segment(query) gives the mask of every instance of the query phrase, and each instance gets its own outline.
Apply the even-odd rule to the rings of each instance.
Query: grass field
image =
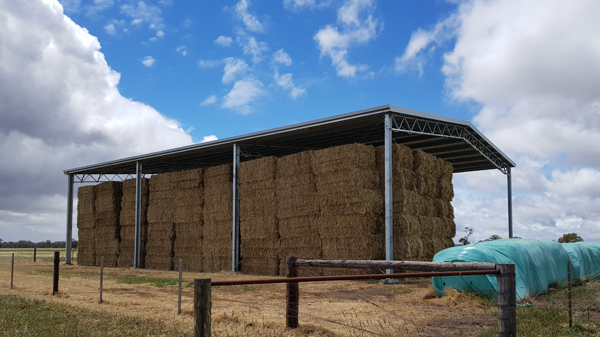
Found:
[[[300,329],[292,331],[285,329],[285,286],[281,284],[213,287],[212,319],[214,336],[252,336],[256,335],[279,336],[482,336],[496,336],[497,313],[494,301],[449,291],[449,296],[431,299],[430,279],[417,279],[390,286],[373,282],[339,282],[305,283],[300,285]],[[15,265],[15,287],[10,289],[10,261],[0,249],[0,313],[0,334],[38,331],[37,335],[118,335],[137,336],[160,335],[168,336],[191,335],[193,323],[193,288],[184,287],[183,294],[182,315],[177,315],[177,272],[134,269],[105,268],[103,303],[98,304],[99,268],[61,264],[59,294],[52,296],[52,262],[31,263],[26,254],[20,256],[26,260]],[[518,309],[519,336],[600,336],[600,281],[582,282],[573,288],[574,328],[568,328],[566,286],[552,287],[548,293],[528,299],[532,306]],[[256,278],[257,276],[223,273],[184,273],[184,286],[197,278],[210,278],[214,280],[226,280]],[[41,322],[48,317],[48,324]]]
[[[10,263],[12,258],[12,254],[14,254],[15,262],[33,262],[34,254],[34,248],[0,248],[0,263]],[[64,262],[65,256],[65,248],[37,248],[36,255],[36,262],[52,262],[54,259],[54,252],[59,250],[61,258],[61,262]],[[73,249],[72,254],[72,260],[75,262],[77,258],[77,249]]]

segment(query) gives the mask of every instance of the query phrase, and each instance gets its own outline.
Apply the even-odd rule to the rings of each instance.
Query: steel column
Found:
[[[508,222],[509,234],[509,238],[513,238],[513,227],[512,206],[512,185],[511,172],[511,168],[509,165],[507,168],[507,183],[508,197],[507,195],[508,201]]]
[[[393,260],[393,200],[392,177],[392,120],[391,114],[387,114],[385,117],[385,138],[384,136],[385,145],[384,149],[385,153],[385,228],[385,240],[386,260],[389,261]],[[386,269],[386,274],[393,274],[393,269]]]
[[[141,250],[141,214],[142,192],[143,177],[142,168],[142,162],[138,161],[136,163],[136,174],[135,207],[135,221],[134,244],[134,255],[133,268],[139,268],[142,266],[140,264],[141,258],[140,254]]]
[[[72,264],[71,259],[72,261],[71,251],[72,253],[72,232],[73,210],[73,196],[74,178],[74,174],[68,174],[68,184],[67,207],[66,235],[66,241],[65,264]]]
[[[232,238],[232,272],[240,271],[240,233],[239,210],[239,199],[238,192],[239,186],[237,177],[240,160],[240,148],[239,144],[234,144],[233,147],[233,211]]]

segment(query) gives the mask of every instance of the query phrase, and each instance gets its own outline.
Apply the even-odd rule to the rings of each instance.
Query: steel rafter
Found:
[[[448,124],[440,122],[403,116],[393,116],[393,122],[394,126],[391,131],[398,132],[403,132],[411,134],[418,134],[435,136],[447,138],[459,139],[464,141],[483,156],[503,173],[508,176],[509,165],[487,147],[464,126]]]
[[[134,174],[74,174],[74,183],[96,183],[112,181],[123,181],[127,179],[135,179],[136,175]]]

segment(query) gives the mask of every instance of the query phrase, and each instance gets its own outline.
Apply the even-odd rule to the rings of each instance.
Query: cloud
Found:
[[[600,141],[600,78],[590,74],[600,74],[600,23],[595,14],[600,11],[600,3],[593,1],[564,2],[560,1],[489,1],[473,0],[458,3],[454,24],[446,26],[455,40],[450,51],[444,52],[442,72],[445,77],[448,95],[457,102],[475,102],[480,108],[473,120],[486,136],[517,162],[517,167],[513,169],[515,235],[532,238],[555,239],[564,233],[576,232],[586,240],[600,240],[600,201],[598,181],[600,174],[600,147],[590,145]],[[506,200],[503,191],[506,180],[502,175],[482,172],[460,175],[455,203],[457,224],[471,223],[488,236],[494,231],[506,231]],[[443,19],[431,30],[414,33],[405,52],[407,60],[435,41],[437,27],[445,24]],[[482,197],[481,192],[467,192],[485,180],[491,194]],[[418,35],[425,36],[422,43],[416,43]]]
[[[264,94],[263,90],[260,88],[264,87],[263,83],[255,79],[247,78],[242,80],[236,81],[232,90],[227,95],[223,97],[223,101],[222,108],[236,109],[246,115],[252,111],[248,105],[258,97]]]
[[[142,1],[139,1],[136,6],[132,4],[124,4],[120,7],[122,13],[132,18],[132,25],[138,25],[144,22],[149,24],[149,29],[159,30],[164,27],[162,15],[162,11],[159,7],[152,5],[146,5],[146,3]]]
[[[237,37],[237,41],[242,45],[244,55],[252,55],[252,59],[253,63],[259,63],[262,59],[262,52],[269,50],[267,42],[259,42],[253,37],[248,37],[243,35]]]
[[[284,8],[294,11],[299,11],[305,8],[315,9],[327,7],[332,4],[330,0],[283,0]]]
[[[183,28],[188,29],[192,26],[193,22],[192,20],[188,18],[189,19],[184,20],[184,22],[182,24]]]
[[[151,56],[145,56],[142,62],[143,65],[147,67],[151,67],[155,64],[156,60]]]
[[[225,84],[229,83],[235,80],[238,75],[241,75],[248,71],[249,68],[247,63],[241,59],[238,59],[229,57],[224,60],[225,64],[224,70],[224,74],[221,81]]]
[[[217,97],[216,95],[212,95],[208,97],[199,105],[202,106],[206,106],[211,105],[217,102]]]
[[[373,0],[348,0],[338,10],[338,26],[327,25],[325,28],[321,29],[315,34],[314,39],[318,44],[322,56],[329,56],[336,69],[338,76],[347,77],[355,77],[356,73],[369,69],[366,65],[354,65],[349,63],[347,59],[348,49],[354,46],[364,44],[377,36],[377,27],[382,27],[376,19],[374,19],[371,13],[375,6]]]
[[[116,30],[114,24],[107,24],[104,28],[107,34],[112,35],[116,35]]]
[[[284,64],[284,65],[288,66],[292,65],[292,60],[290,56],[282,49],[279,50],[273,54],[272,58],[274,63]]]
[[[224,36],[220,36],[213,42],[218,45],[227,47],[231,46],[232,41],[233,41],[231,37]]]
[[[101,51],[98,39],[63,14],[62,7],[57,1],[33,1],[0,2],[0,12],[10,25],[0,25],[0,87],[0,105],[3,111],[0,115],[0,158],[10,158],[10,160],[0,160],[0,231],[3,240],[64,240],[67,180],[62,170],[189,144],[193,141],[176,120],[168,119],[150,106],[123,97],[117,88],[121,75],[111,69]]]
[[[187,49],[186,45],[180,45],[182,46],[178,46],[175,51],[177,52],[175,53],[180,53],[184,56],[188,55],[187,54]]]
[[[199,142],[202,143],[218,140],[218,137],[214,135],[210,135],[208,136],[204,136],[202,141]]]
[[[156,32],[156,36],[159,38],[161,38],[165,36],[165,33],[161,30],[160,30]]]
[[[274,78],[278,86],[282,87],[284,89],[289,91],[289,96],[294,99],[298,98],[297,97],[306,93],[306,89],[299,87],[295,86],[292,79],[293,74],[289,73],[280,76],[278,72],[276,71]]]
[[[97,16],[99,12],[106,10],[114,6],[114,0],[94,0],[92,5],[85,6],[87,7],[86,16],[91,17],[93,17],[92,18]]]
[[[218,66],[223,62],[219,60],[199,60],[198,62],[198,66],[201,68],[213,68]]]
[[[246,0],[240,0],[236,5],[234,9],[235,14],[238,19],[242,21],[248,30],[254,32],[263,32],[264,27],[255,16],[249,13],[248,8],[250,6],[250,2]]]

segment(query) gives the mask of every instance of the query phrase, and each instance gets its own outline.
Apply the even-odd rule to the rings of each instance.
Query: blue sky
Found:
[[[0,162],[0,237],[4,240],[64,240],[67,184],[64,169],[306,121],[385,104],[389,104],[472,121],[491,140],[518,164],[513,173],[515,236],[550,240],[574,231],[587,240],[600,240],[600,146],[600,64],[600,2],[593,0],[567,2],[559,0],[475,0],[451,1],[299,0],[156,1],[102,0],[26,0],[0,2],[0,49],[0,158],[11,158]],[[493,234],[507,237],[506,177],[496,170],[454,175],[454,206],[459,239],[465,226],[474,228],[473,240],[482,240]]]

